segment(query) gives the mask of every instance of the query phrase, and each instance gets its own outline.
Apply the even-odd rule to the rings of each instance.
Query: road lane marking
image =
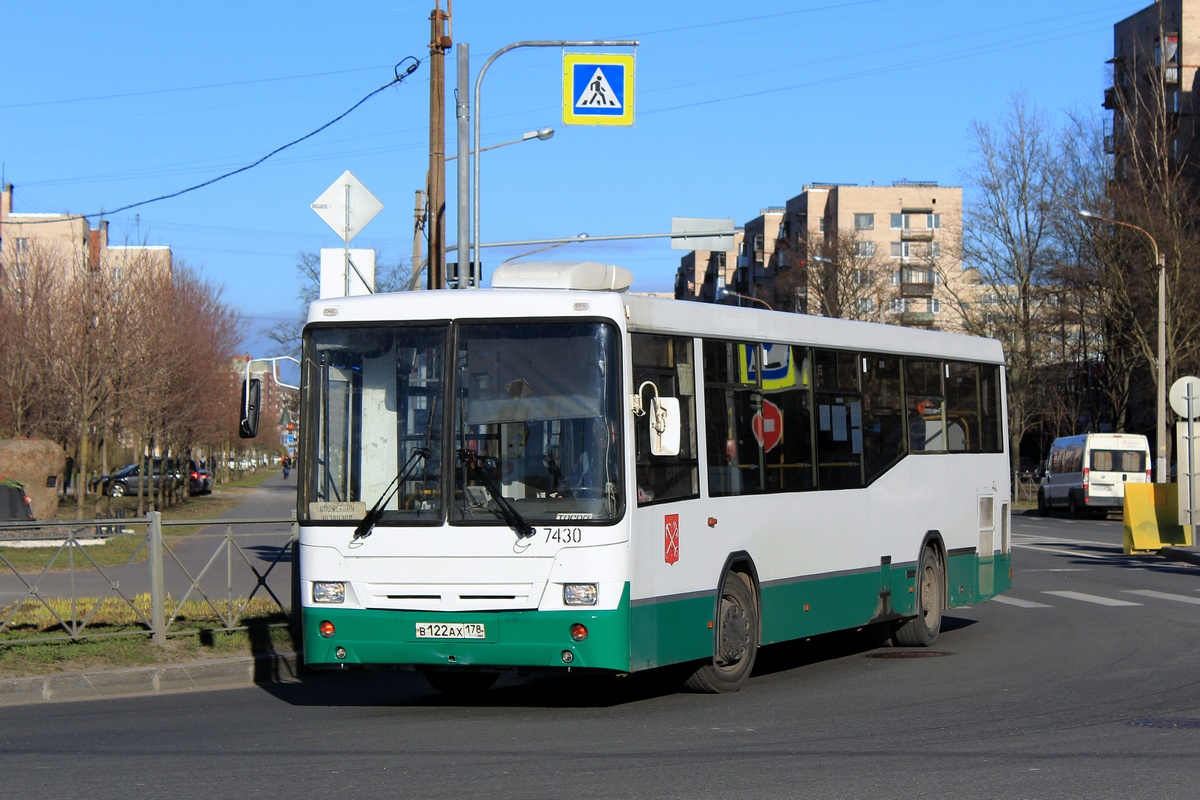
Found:
[[[995,602],[1022,608],[1051,608],[1051,605],[1001,595],[992,598],[992,602]]]
[[[1046,594],[1101,605],[1113,607],[1126,606],[1139,606],[1143,604],[1116,599],[1070,591],[1044,591],[1043,594]]]
[[[1152,590],[1125,590],[1125,593],[1160,599],[1200,605],[1200,597],[1194,597],[1182,595],[1160,592]]]

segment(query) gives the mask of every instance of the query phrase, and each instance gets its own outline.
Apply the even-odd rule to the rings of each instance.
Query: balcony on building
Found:
[[[902,228],[900,232],[901,241],[931,241],[934,237],[934,230],[930,228]]]
[[[906,311],[901,313],[900,318],[901,325],[908,327],[912,327],[929,328],[933,326],[935,321],[935,314],[931,312],[925,311],[920,312],[914,311]]]
[[[931,281],[916,281],[914,282],[904,282],[900,285],[902,297],[932,297],[935,284]]]

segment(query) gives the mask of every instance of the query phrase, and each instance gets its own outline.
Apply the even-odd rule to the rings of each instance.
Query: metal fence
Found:
[[[0,644],[67,641],[114,636],[148,636],[163,644],[171,634],[194,633],[197,619],[211,620],[219,630],[246,630],[244,616],[251,599],[267,597],[287,621],[277,626],[296,626],[291,610],[296,569],[291,569],[299,531],[293,519],[249,519],[164,522],[159,512],[150,512],[143,518],[19,524],[6,524],[0,532]],[[47,610],[62,631],[32,636],[10,634],[11,627],[20,610],[32,601]],[[106,601],[131,610],[133,622],[123,631],[98,630],[97,614]],[[100,545],[114,546],[129,554],[114,564],[105,564],[88,549]],[[204,614],[181,619],[180,612],[189,601],[197,601]],[[39,568],[30,568],[30,558],[19,559],[15,553],[24,548],[38,553]],[[136,596],[149,594],[149,604],[135,602]]]

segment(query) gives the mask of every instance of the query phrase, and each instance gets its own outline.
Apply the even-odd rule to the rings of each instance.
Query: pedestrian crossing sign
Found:
[[[603,54],[563,53],[563,123],[578,125],[611,125],[632,126],[634,112],[634,54]]]

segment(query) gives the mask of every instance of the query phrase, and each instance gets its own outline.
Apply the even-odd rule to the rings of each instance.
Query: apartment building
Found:
[[[734,287],[739,252],[744,236],[744,230],[738,229],[734,235],[732,249],[727,251],[699,250],[688,251],[682,258],[676,273],[674,295],[675,299],[705,302],[717,302],[719,287]]]
[[[22,256],[37,251],[68,264],[85,264],[90,269],[107,269],[117,289],[136,272],[151,270],[150,274],[161,279],[170,279],[173,261],[170,246],[115,245],[109,244],[109,223],[103,220],[94,229],[86,218],[72,214],[15,212],[14,207],[14,187],[10,182],[0,193],[0,263],[20,265]]]
[[[978,301],[978,279],[971,270],[964,271],[961,256],[962,188],[940,186],[934,182],[903,181],[881,186],[828,183],[811,184],[781,207],[769,207],[743,225],[737,254],[694,251],[683,256],[676,278],[676,298],[748,305],[762,304],[778,310],[946,330],[962,330],[962,304]],[[729,289],[722,297],[719,286]]]
[[[1112,112],[1112,119],[1105,136],[1105,149],[1114,159],[1114,176],[1118,180],[1130,178],[1142,163],[1164,160],[1185,166],[1185,176],[1193,180],[1200,179],[1200,146],[1193,88],[1200,59],[1200,0],[1159,0],[1114,25],[1113,85],[1105,90],[1103,106]]]

